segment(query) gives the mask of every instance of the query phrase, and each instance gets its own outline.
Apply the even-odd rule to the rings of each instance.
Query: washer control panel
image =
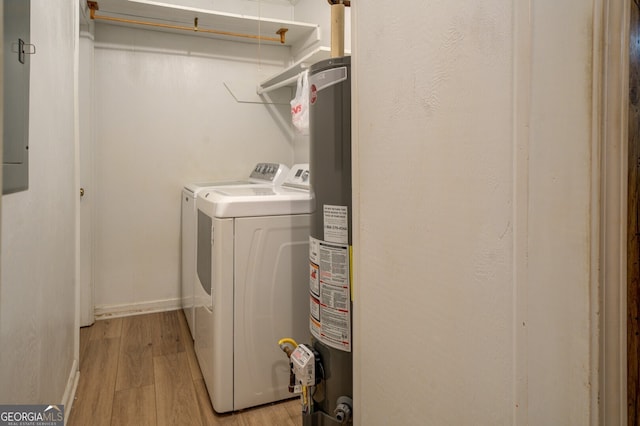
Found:
[[[253,170],[249,178],[256,179],[266,181],[273,182],[276,177],[282,173],[285,173],[289,170],[283,164],[275,163],[258,163]]]

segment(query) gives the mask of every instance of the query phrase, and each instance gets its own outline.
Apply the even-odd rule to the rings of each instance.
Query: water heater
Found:
[[[351,80],[350,57],[341,57],[320,61],[309,68],[310,168],[310,185],[315,197],[316,208],[311,218],[309,259],[310,267],[309,277],[311,350],[319,360],[317,366],[318,383],[313,395],[308,395],[311,411],[303,414],[303,426],[351,424],[352,395],[353,391],[352,374],[352,273],[351,269],[352,227],[351,136]]]

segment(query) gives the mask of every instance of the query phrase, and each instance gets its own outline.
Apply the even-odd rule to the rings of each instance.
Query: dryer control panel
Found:
[[[309,164],[295,164],[290,170],[282,186],[286,186],[304,189],[308,190],[310,187],[310,179]]]

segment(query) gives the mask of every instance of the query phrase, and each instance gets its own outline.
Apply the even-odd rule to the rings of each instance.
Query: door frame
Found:
[[[629,11],[631,0],[616,1],[604,0],[601,24],[594,20],[594,26],[603,25],[602,31],[594,31],[594,50],[594,58],[602,57],[601,66],[595,58],[594,65],[599,72],[593,74],[600,77],[601,84],[594,84],[594,97],[601,102],[594,102],[594,134],[600,135],[599,158],[595,160],[600,170],[599,181],[593,183],[600,186],[600,197],[595,207],[599,213],[600,241],[596,249],[600,251],[598,272],[600,285],[596,296],[600,301],[600,308],[593,325],[601,331],[594,354],[599,354],[599,370],[597,379],[600,384],[594,396],[598,396],[592,409],[599,410],[598,423],[602,425],[627,425],[627,302],[626,298],[627,284],[627,204],[628,140],[629,30]],[[600,32],[604,36],[602,42],[598,42]]]
[[[79,54],[78,99],[79,109],[78,113],[79,151],[79,191],[82,189],[78,220],[79,243],[79,254],[77,258],[79,265],[79,299],[80,327],[93,324],[95,320],[94,291],[94,256],[94,239],[93,228],[94,224],[93,197],[95,192],[94,177],[94,141],[93,110],[94,94],[93,88],[94,62],[94,40],[91,23],[81,23],[79,38]]]

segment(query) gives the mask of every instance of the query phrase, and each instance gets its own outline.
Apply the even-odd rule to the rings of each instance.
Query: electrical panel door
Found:
[[[28,155],[29,115],[30,55],[35,53],[35,48],[30,42],[30,0],[4,0],[3,5],[3,71],[4,75],[3,98],[3,194],[21,191],[28,189]]]

